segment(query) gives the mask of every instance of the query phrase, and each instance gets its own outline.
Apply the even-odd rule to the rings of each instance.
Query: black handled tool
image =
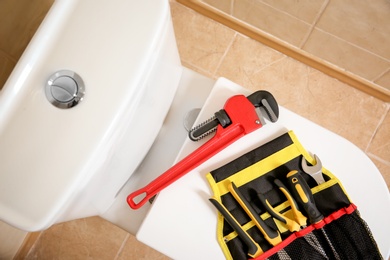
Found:
[[[287,178],[290,189],[293,194],[293,196],[297,199],[298,203],[302,205],[309,217],[310,223],[317,223],[321,221],[324,217],[317,207],[312,193],[310,188],[305,180],[298,171],[294,170],[287,173]],[[325,238],[333,253],[334,258],[337,260],[341,259],[333,245],[330,239],[323,228],[321,228],[321,232],[322,232]]]
[[[225,207],[224,205],[214,198],[209,198],[210,202],[216,207],[221,214],[226,220],[232,228],[236,231],[238,235],[248,247],[248,255],[252,257],[253,258],[257,257],[263,253],[263,251],[260,247],[250,236],[241,226],[238,222]]]
[[[245,198],[241,193],[233,182],[231,182],[228,187],[229,190],[233,196],[240,205],[255,224],[264,236],[267,241],[272,245],[274,246],[282,242],[282,240],[279,232],[269,227],[261,217],[259,216],[251,205]]]
[[[316,223],[322,220],[324,217],[321,212],[317,209],[314,198],[312,194],[311,190],[307,183],[298,171],[294,170],[288,173],[287,176],[288,184],[292,193],[294,197],[297,201],[304,209],[308,215],[310,223]]]

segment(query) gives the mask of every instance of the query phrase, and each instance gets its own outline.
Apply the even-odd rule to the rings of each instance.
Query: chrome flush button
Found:
[[[76,73],[72,71],[68,70],[62,70],[55,73],[48,79],[45,89],[46,96],[50,103],[57,107],[62,108],[70,108],[78,104],[83,98],[85,91],[85,87],[83,82],[80,76]]]

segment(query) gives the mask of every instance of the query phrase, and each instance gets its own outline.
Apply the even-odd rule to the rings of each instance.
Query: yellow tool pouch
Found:
[[[361,218],[355,206],[351,201],[339,180],[323,166],[322,171],[325,182],[319,185],[311,176],[303,172],[301,162],[303,158],[310,164],[315,164],[315,160],[310,155],[302,146],[292,131],[290,131],[219,168],[206,175],[214,195],[213,202],[222,204],[243,231],[251,238],[252,242],[258,246],[256,253],[249,254],[247,242],[243,239],[222,214],[218,213],[217,237],[226,259],[311,259],[382,259],[381,255],[368,227]],[[294,220],[294,213],[293,206],[282,188],[275,185],[275,180],[279,180],[288,187],[287,174],[294,170],[298,170],[309,186],[318,210],[324,217],[316,223],[310,223],[309,218],[306,223],[300,223],[297,229],[291,231],[292,227],[270,215],[262,200],[266,199],[270,206],[284,217]],[[280,235],[280,240],[271,241],[266,238],[253,217],[237,200],[237,196],[241,196],[264,222],[267,226]],[[309,216],[302,208],[298,207],[305,218]],[[232,191],[232,182],[238,191],[239,195]]]

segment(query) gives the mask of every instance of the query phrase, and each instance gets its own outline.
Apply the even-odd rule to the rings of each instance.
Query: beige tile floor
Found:
[[[314,55],[356,75],[390,90],[389,72],[390,68],[390,18],[389,14],[390,8],[390,2],[386,0],[358,1],[332,0],[293,1],[257,0],[201,0],[209,5],[253,26],[268,34],[272,35],[285,42]]]
[[[355,89],[246,37],[239,34],[232,30],[202,16],[172,0],[171,6],[175,30],[180,53],[184,65],[205,75],[215,78],[222,76],[230,79],[251,90],[264,89],[271,91],[275,96],[281,105],[295,112],[344,137],[354,143],[370,157],[381,171],[389,188],[390,184],[390,105],[363,93]],[[40,237],[28,255],[27,259],[169,259],[152,249],[136,241],[133,236],[98,217],[93,217],[56,225],[42,233]]]

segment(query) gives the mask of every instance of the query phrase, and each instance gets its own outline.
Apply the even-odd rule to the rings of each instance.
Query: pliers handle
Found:
[[[286,197],[291,207],[293,213],[294,219],[291,219],[281,214],[273,207],[262,193],[258,193],[258,196],[261,202],[271,216],[277,219],[286,225],[290,232],[300,231],[301,227],[306,226],[306,222],[307,218],[300,212],[296,203],[294,199],[285,186],[279,179],[274,179],[274,183],[282,192]]]

